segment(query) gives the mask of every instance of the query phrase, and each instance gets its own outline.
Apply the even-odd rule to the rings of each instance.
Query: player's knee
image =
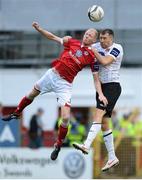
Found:
[[[65,107],[65,106],[61,108],[61,114],[62,118],[64,121],[68,121],[70,118],[70,107]]]
[[[106,125],[102,123],[101,129],[103,130],[101,131],[105,131],[106,129]]]
[[[70,114],[65,114],[67,113],[63,114],[65,113],[62,114],[62,118],[64,121],[68,121],[70,118]]]
[[[65,128],[66,127],[69,125],[69,118],[63,118],[62,120],[62,124]]]
[[[32,100],[34,100],[34,99],[36,96],[32,94],[28,94],[27,97],[28,98]]]
[[[105,111],[98,109],[96,109],[95,113],[93,115],[93,120],[96,122],[101,123],[102,121],[102,119],[105,113]]]
[[[37,96],[38,96],[40,92],[34,89],[27,95],[28,98],[32,100]]]
[[[109,123],[106,121],[102,121],[102,131],[106,131],[109,130]]]

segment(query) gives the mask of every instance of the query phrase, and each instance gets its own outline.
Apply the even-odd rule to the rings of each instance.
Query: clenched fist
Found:
[[[40,30],[40,26],[39,26],[38,22],[33,22],[32,25],[36,30]]]

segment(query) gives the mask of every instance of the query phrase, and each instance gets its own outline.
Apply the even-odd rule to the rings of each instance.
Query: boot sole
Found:
[[[83,154],[88,154],[88,152],[87,152],[81,148],[77,145],[76,144],[72,144],[75,149],[82,151]]]
[[[117,163],[116,163],[110,167],[106,169],[102,170],[102,172],[108,171],[110,169],[120,164],[119,163],[118,161]]]

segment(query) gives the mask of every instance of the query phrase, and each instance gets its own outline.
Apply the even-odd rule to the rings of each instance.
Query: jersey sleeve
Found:
[[[73,38],[69,38],[68,41],[69,42],[63,42],[64,49],[65,48],[69,48],[70,44],[73,40]]]
[[[90,65],[90,66],[92,73],[95,73],[99,71],[99,62],[94,60]]]
[[[52,68],[56,66],[60,61],[59,59],[55,59],[51,62],[51,66]]]

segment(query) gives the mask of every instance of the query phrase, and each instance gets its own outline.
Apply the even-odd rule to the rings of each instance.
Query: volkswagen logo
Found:
[[[73,152],[69,154],[65,157],[64,164],[64,170],[66,175],[70,178],[76,178],[80,177],[83,173],[85,168],[85,161],[82,155],[76,152]]]

